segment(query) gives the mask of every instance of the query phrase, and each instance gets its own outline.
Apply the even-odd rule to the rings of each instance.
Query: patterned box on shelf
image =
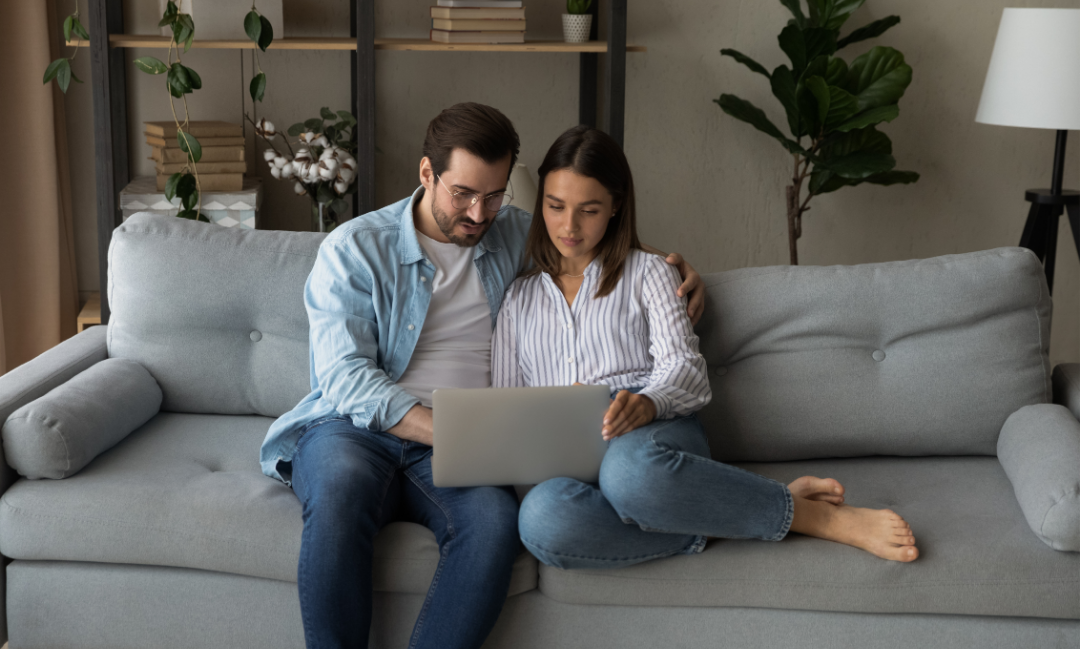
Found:
[[[244,229],[256,229],[256,221],[262,198],[262,186],[261,179],[257,177],[245,177],[242,190],[233,192],[213,191],[203,191],[201,211],[211,222],[227,227],[238,227]],[[174,216],[179,212],[180,199],[175,197],[172,202],[167,200],[164,193],[156,190],[156,178],[152,176],[136,178],[120,192],[120,206],[124,220],[133,214],[146,211],[169,216]]]

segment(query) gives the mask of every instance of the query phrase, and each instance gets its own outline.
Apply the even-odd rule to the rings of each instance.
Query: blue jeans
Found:
[[[789,489],[779,482],[711,459],[705,433],[694,416],[657,421],[611,440],[601,466],[598,485],[567,478],[550,479],[532,489],[521,504],[518,527],[524,544],[542,563],[562,568],[606,568],[626,566],[679,553],[691,554],[703,551],[707,536],[780,540],[787,534],[793,517],[793,500]]]
[[[292,486],[303,507],[303,529],[298,570],[298,588],[307,649],[367,647],[372,613],[372,561],[374,537],[387,522],[402,520],[424,525],[433,531],[441,551],[438,566],[414,628],[409,649],[480,647],[499,616],[509,587],[512,566],[520,550],[516,522],[519,503],[512,487],[439,488],[432,485],[431,447],[354,426],[347,417],[329,417],[310,423],[299,441],[292,465]]]

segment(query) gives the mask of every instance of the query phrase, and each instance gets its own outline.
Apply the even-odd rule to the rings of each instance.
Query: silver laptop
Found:
[[[603,416],[610,404],[610,389],[606,386],[551,387],[466,389],[438,389],[433,392],[433,484],[440,487],[537,484],[553,477],[568,477],[596,483],[607,444],[601,436]]]

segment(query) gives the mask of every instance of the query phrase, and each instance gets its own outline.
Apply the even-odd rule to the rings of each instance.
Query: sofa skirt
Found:
[[[233,649],[275,647],[303,647],[303,635],[295,583],[192,569],[78,562],[15,561],[7,566],[7,615],[11,649],[123,649],[221,647]],[[1080,621],[1034,618],[945,615],[842,613],[751,608],[662,607],[603,606],[559,603],[534,590],[509,598],[485,649],[568,649],[682,647],[730,647],[771,649],[787,646],[822,646],[857,649],[909,649],[913,647],[1008,649],[1024,646],[1063,649],[1076,649],[1080,635]],[[405,648],[424,597],[418,595],[377,593],[375,601],[371,648]]]

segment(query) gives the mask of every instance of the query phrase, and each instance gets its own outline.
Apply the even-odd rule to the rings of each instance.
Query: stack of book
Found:
[[[431,41],[446,43],[484,43],[491,44],[514,43],[524,43],[525,22],[525,10],[521,0],[438,0],[437,6],[431,6],[432,28],[430,34]]]
[[[197,171],[202,191],[241,191],[244,175],[247,169],[245,158],[245,142],[242,125],[218,121],[191,121],[185,131],[197,139],[203,151],[200,160],[192,171]],[[187,164],[187,155],[180,147],[177,137],[177,126],[173,121],[144,122],[146,142],[152,146],[151,159],[156,162],[157,180],[157,190],[164,190],[166,182],[172,174],[182,171]]]

